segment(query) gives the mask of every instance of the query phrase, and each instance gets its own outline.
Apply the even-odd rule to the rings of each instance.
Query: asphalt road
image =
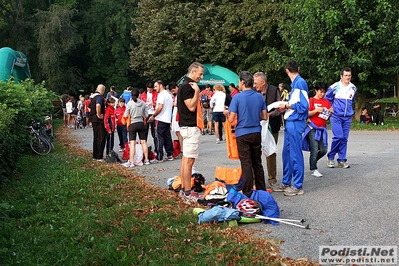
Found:
[[[319,171],[325,176],[317,178],[310,175],[308,160],[309,153],[305,152],[305,168],[304,195],[292,197],[287,197],[278,191],[272,194],[277,202],[281,211],[281,218],[295,218],[306,219],[312,229],[305,229],[283,224],[276,226],[261,223],[241,225],[250,228],[256,228],[259,235],[280,240],[282,256],[296,259],[303,258],[309,258],[317,262],[319,258],[319,246],[331,245],[362,246],[386,246],[399,245],[399,184],[399,131],[351,131],[349,138],[348,157],[349,169],[328,168],[326,164],[326,157],[322,158],[318,164]],[[208,182],[214,181],[215,166],[233,167],[239,166],[239,161],[232,161],[227,158],[225,142],[215,143],[215,136],[205,135],[202,139],[199,156],[194,165],[199,172],[203,174]],[[167,189],[167,179],[179,174],[181,159],[162,163],[139,167],[131,169],[145,176],[149,182],[159,187]],[[80,140],[80,147],[91,151],[92,146],[92,132],[90,128],[75,130],[70,129],[72,134]],[[281,154],[284,132],[280,131],[277,156],[278,160],[278,179],[281,183],[282,169]],[[148,145],[153,145],[151,139]],[[329,134],[331,144],[331,130]]]

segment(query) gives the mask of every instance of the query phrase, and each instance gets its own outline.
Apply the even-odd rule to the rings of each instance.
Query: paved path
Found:
[[[265,230],[257,230],[259,235],[282,240],[281,251],[283,256],[294,258],[310,258],[314,261],[318,261],[318,251],[320,245],[386,245],[398,245],[399,241],[399,165],[399,131],[352,131],[349,138],[348,159],[350,169],[326,168],[326,158],[319,160],[319,171],[325,175],[321,178],[311,177],[308,165],[308,152],[305,153],[306,174],[304,184],[305,195],[293,197],[285,197],[282,193],[274,192],[273,194],[281,210],[281,218],[305,218],[313,229],[308,230],[282,224],[278,226],[274,226],[267,224],[252,224],[244,226]],[[215,144],[215,136],[206,135],[202,137],[200,156],[194,165],[206,178],[209,183],[214,180],[215,166],[235,167],[239,165],[239,161],[232,161],[227,158],[225,143]],[[145,175],[149,182],[162,188],[167,188],[166,179],[178,175],[181,159],[142,167],[137,167],[133,170]],[[92,145],[92,130],[88,129],[70,130],[75,136],[81,140],[81,148],[91,150]],[[280,132],[278,147],[278,181],[281,181],[282,170],[281,153],[283,142],[283,132]]]

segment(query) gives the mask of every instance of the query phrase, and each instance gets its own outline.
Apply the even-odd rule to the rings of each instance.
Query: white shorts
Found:
[[[199,149],[201,138],[201,132],[199,128],[197,127],[181,127],[180,130],[181,135],[183,139],[183,156],[187,158],[198,158],[199,153]]]

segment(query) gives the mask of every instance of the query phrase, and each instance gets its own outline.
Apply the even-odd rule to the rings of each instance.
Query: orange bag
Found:
[[[122,118],[122,124],[125,125],[126,125],[127,129],[129,128],[131,119],[130,116],[130,114],[127,118],[123,117]]]
[[[242,170],[240,166],[238,167],[233,168],[229,168],[218,166],[216,166],[215,175],[216,180],[221,181],[229,185],[233,185],[238,184],[242,174]]]
[[[234,122],[230,123],[227,118],[224,124],[224,129],[226,138],[226,142],[228,158],[234,160],[238,160],[239,158],[237,146],[235,131],[235,126],[237,122],[237,115]]]
[[[202,132],[204,128],[204,123],[203,119],[201,106],[200,99],[198,99],[196,110],[196,114],[197,126]]]

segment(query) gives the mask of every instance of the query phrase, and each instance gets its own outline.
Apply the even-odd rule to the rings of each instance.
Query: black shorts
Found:
[[[224,112],[213,112],[213,116],[214,122],[220,122],[224,123],[226,120],[226,118],[224,114],[222,113]]]
[[[129,126],[128,132],[129,130],[129,141],[134,141],[136,140],[136,136],[138,133],[140,141],[141,140],[146,140],[146,128],[143,122],[139,122],[131,124]]]

